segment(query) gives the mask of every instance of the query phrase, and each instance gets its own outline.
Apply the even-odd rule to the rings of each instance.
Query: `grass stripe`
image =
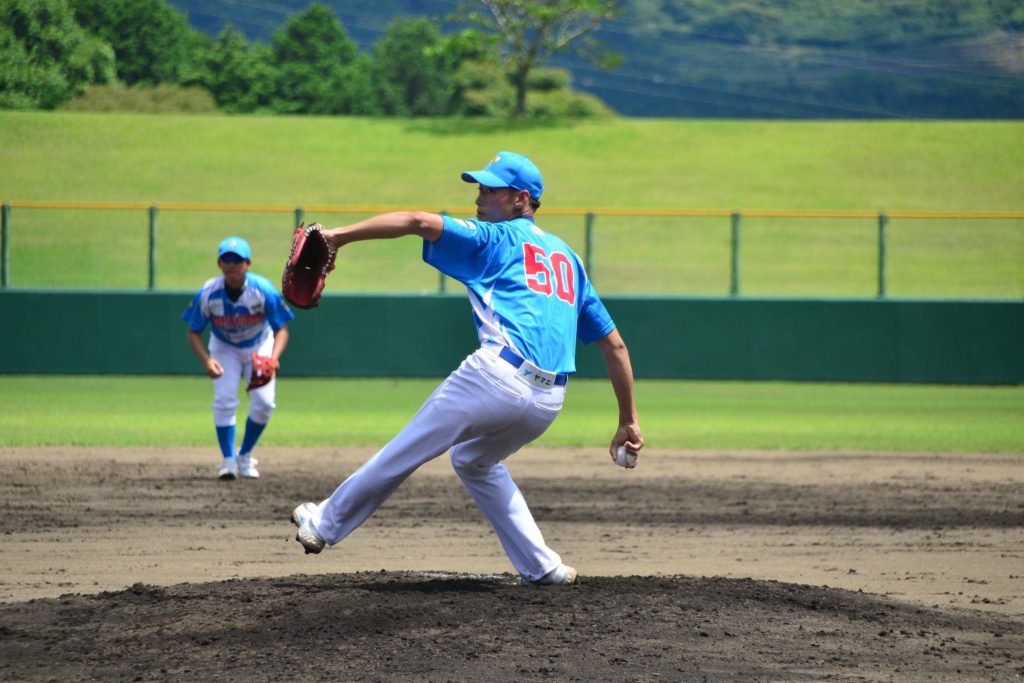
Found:
[[[820,451],[867,451],[1024,453],[1024,387],[997,387],[753,382],[657,381],[638,381],[638,403],[650,453],[679,448],[722,449],[775,449]],[[205,377],[7,376],[0,381],[0,446],[64,445],[145,446],[215,446],[211,418],[212,387]],[[279,382],[278,409],[263,443],[278,446],[316,446],[347,445],[380,447],[404,426],[437,383],[435,379],[315,379],[284,377]],[[605,449],[612,436],[617,412],[609,383],[599,380],[573,380],[564,412],[537,444]]]

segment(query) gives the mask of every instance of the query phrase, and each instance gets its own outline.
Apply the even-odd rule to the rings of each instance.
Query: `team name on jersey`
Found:
[[[211,319],[212,324],[218,327],[225,328],[237,328],[260,323],[263,319],[263,314],[236,314],[234,315],[227,315],[213,316]]]

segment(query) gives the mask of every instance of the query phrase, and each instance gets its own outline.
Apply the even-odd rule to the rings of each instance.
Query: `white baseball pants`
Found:
[[[221,427],[236,424],[236,414],[239,404],[238,390],[240,382],[247,384],[251,375],[252,362],[251,357],[252,353],[269,356],[273,351],[274,335],[266,334],[259,344],[245,349],[229,345],[211,334],[208,347],[210,355],[222,365],[224,372],[220,377],[213,380],[214,391],[213,414],[215,427]],[[249,417],[258,424],[268,424],[276,406],[276,374],[267,384],[249,392]]]
[[[313,524],[328,544],[337,544],[364,522],[416,468],[450,450],[453,467],[496,532],[503,547],[518,573],[529,580],[537,580],[561,564],[560,556],[547,546],[524,498],[502,461],[542,434],[558,415],[565,397],[565,387],[537,388],[516,378],[516,369],[490,349],[480,349],[468,357],[430,396],[407,426],[388,444],[350,476],[319,507],[319,515],[314,515]]]

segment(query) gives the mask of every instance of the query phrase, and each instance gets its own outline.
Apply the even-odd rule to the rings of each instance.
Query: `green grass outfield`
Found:
[[[453,121],[302,117],[135,115],[0,111],[0,202],[42,201],[300,205],[385,204],[437,209],[470,205],[474,190],[457,179],[459,170],[482,167],[498,149],[516,149],[536,158],[546,177],[545,208],[613,208],[942,211],[1024,211],[1024,122],[614,120],[546,125]],[[640,381],[640,408],[650,448],[746,448],[1024,453],[1024,393],[1018,388]],[[209,381],[204,378],[42,377],[0,376],[0,444],[212,445]],[[14,209],[12,214],[9,280],[14,287],[146,288],[146,213]],[[897,296],[1023,296],[1024,233],[1017,223],[956,224],[942,220],[890,226],[890,294]],[[744,221],[743,286],[745,294],[873,296],[875,254],[873,221]],[[629,222],[598,218],[594,278],[603,293],[723,294],[728,290],[728,219]],[[430,380],[319,380],[282,378],[278,414],[265,437],[270,445],[381,445],[402,426],[437,382]],[[192,291],[215,272],[214,246],[228,232],[254,237],[254,270],[274,277],[290,243],[289,215],[163,211],[159,220],[158,287]],[[430,291],[437,275],[418,262],[417,244],[400,240],[375,248],[367,246],[330,280],[327,291]],[[573,381],[567,408],[540,444],[603,447],[610,438],[616,410],[607,381]],[[543,214],[541,220],[579,247],[579,219]],[[371,280],[358,274],[360,267],[388,278]]]
[[[752,382],[640,381],[637,385],[638,404],[650,454],[669,449],[777,449],[811,451],[982,452],[1024,454],[1024,387],[987,387]],[[207,446],[216,450],[211,418],[212,388],[206,377],[6,376],[0,382],[0,446],[67,445],[114,446]],[[385,444],[409,419],[438,382],[432,379],[370,380],[283,378],[279,381],[278,410],[261,443],[276,446],[363,446],[373,449]],[[601,452],[612,438],[617,413],[609,382],[598,380],[572,381],[564,412],[537,445],[586,447]]]

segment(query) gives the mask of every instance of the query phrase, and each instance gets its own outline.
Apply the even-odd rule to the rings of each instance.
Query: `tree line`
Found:
[[[423,17],[396,17],[368,52],[361,51],[329,6],[317,2],[288,17],[266,43],[252,42],[231,24],[212,37],[190,28],[186,16],[162,0],[0,0],[0,109],[124,108],[125,102],[140,97],[156,109],[219,110],[230,113],[259,113],[388,116],[596,116],[609,111],[596,97],[573,91],[569,71],[544,66],[547,58],[569,46],[554,41],[566,33],[557,20],[589,18],[585,34],[615,12],[612,0],[558,0],[533,5],[516,0],[485,0],[485,13],[466,12],[468,27],[444,35],[433,22]],[[492,29],[517,21],[523,46],[503,44],[509,35]],[[547,7],[543,15],[522,14],[522,6]]]
[[[606,71],[567,55],[552,61],[572,71],[575,86],[597,96],[618,113],[631,116],[695,117],[872,118],[1024,118],[1024,42],[1024,3],[1019,0],[849,0],[841,3],[818,0],[620,0],[620,16],[605,22],[591,36],[611,46],[621,59],[618,68]],[[267,42],[273,29],[310,0],[262,0],[258,3],[229,0],[167,0],[177,8],[189,12],[191,25],[216,36],[227,16],[251,38]],[[358,4],[349,0],[320,0],[334,9],[364,50],[373,44],[393,16],[426,16],[450,30],[453,26],[445,15],[457,0],[377,0]],[[553,0],[516,0],[520,5],[547,4]],[[472,0],[479,11],[485,3]]]
[[[452,4],[404,0],[357,4],[342,0],[279,0],[243,4],[227,0],[0,0],[0,108],[138,109],[399,116],[589,116],[614,111],[633,116],[840,118],[884,117],[1024,118],[1024,67],[1020,66],[1024,5],[1020,0],[861,0],[826,4],[818,0],[465,0],[454,16],[435,17],[436,8]],[[210,18],[226,16],[249,29],[248,33]],[[362,42],[356,43],[337,16],[345,16]],[[590,94],[576,91],[571,73]],[[601,42],[614,46],[615,54],[600,48]],[[184,10],[193,12],[191,28]],[[568,36],[573,46],[558,42]]]

